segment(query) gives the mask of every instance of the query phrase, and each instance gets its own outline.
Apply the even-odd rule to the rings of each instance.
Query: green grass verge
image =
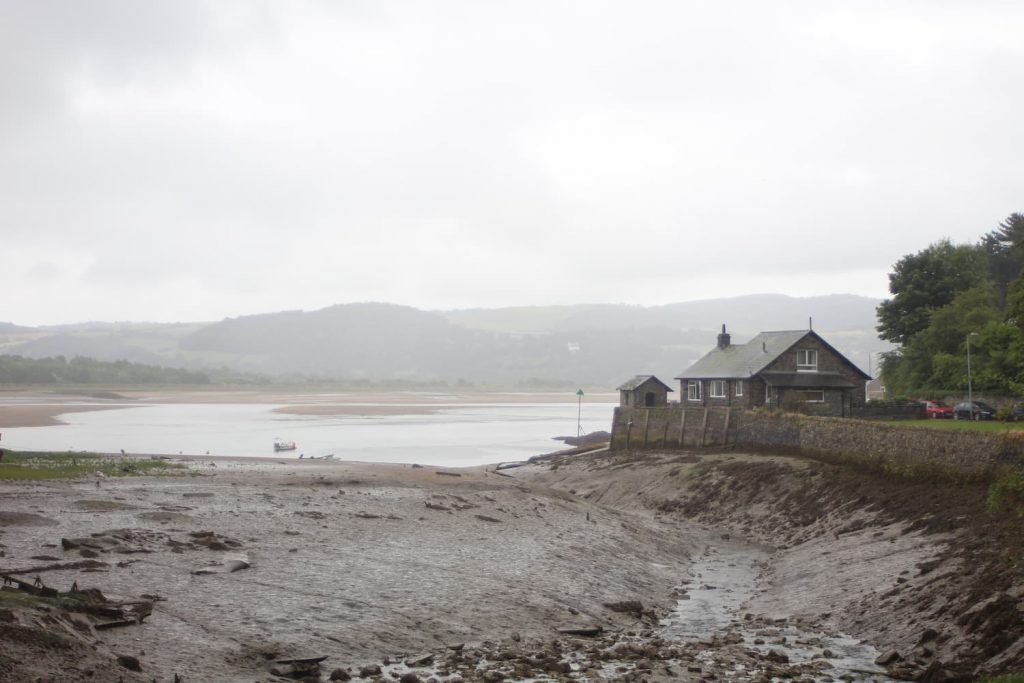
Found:
[[[989,513],[995,515],[1007,507],[1011,508],[1018,516],[1024,517],[1024,471],[1018,470],[1007,471],[991,484],[986,501],[986,508]]]
[[[975,421],[943,419],[924,419],[922,420],[904,420],[892,422],[895,424],[907,426],[922,427],[937,429],[958,430],[993,432],[1024,431],[1024,423],[1007,423],[996,421]]]
[[[1009,674],[1005,675],[992,677],[984,677],[979,679],[977,683],[1024,683],[1024,674]]]
[[[115,477],[183,473],[188,469],[185,465],[157,459],[135,459],[116,456],[105,456],[93,453],[56,453],[5,451],[0,464],[0,480],[30,480],[67,479],[94,476],[97,471],[108,477]]]

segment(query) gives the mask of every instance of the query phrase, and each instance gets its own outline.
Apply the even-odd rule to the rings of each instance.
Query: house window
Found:
[[[710,383],[710,398],[726,398],[726,381],[722,380],[712,380]]]
[[[817,350],[813,349],[799,349],[796,351],[797,357],[797,372],[817,372]]]
[[[687,383],[687,398],[691,401],[698,401],[702,400],[702,386],[700,380],[689,380]]]
[[[799,400],[809,403],[824,403],[824,390],[804,390],[794,392],[795,397]]]
[[[737,380],[735,383],[735,396],[740,397],[744,396],[745,382],[744,380]]]

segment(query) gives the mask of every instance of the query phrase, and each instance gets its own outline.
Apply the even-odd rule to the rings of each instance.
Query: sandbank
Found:
[[[130,407],[126,405],[72,405],[55,403],[43,405],[0,405],[0,428],[31,427],[40,427],[61,425],[66,423],[59,419],[59,415],[77,412],[86,412],[116,409]]]

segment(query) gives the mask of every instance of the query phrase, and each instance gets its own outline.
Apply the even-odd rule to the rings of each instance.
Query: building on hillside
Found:
[[[866,382],[871,378],[812,330],[762,332],[745,344],[733,344],[724,324],[717,346],[678,376],[681,388],[680,402],[684,405],[752,408],[759,407],[800,407],[812,415],[849,416],[865,403]]]
[[[653,375],[638,375],[618,388],[620,395],[620,407],[653,407],[666,406],[668,402],[668,393],[674,390]]]

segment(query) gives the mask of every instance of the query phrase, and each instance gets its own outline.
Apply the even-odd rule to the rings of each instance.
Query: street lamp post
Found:
[[[978,333],[973,332],[968,334],[966,338],[967,350],[968,389],[968,401],[970,408],[972,419],[974,416],[973,394],[972,385],[971,356],[970,347],[970,338],[973,336],[979,336]]]

